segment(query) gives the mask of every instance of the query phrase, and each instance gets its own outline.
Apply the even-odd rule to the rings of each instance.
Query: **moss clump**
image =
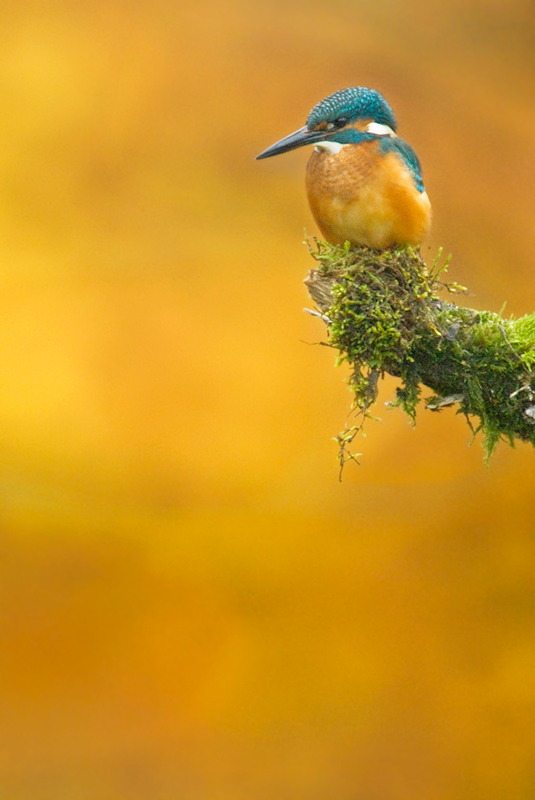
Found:
[[[535,314],[513,320],[491,312],[481,312],[443,302],[436,294],[443,289],[453,292],[464,291],[459,285],[438,280],[446,265],[439,267],[440,253],[429,271],[416,248],[403,247],[395,250],[375,251],[365,248],[337,247],[318,241],[311,252],[319,267],[311,271],[306,281],[309,292],[322,311],[329,328],[329,344],[339,351],[339,362],[349,362],[352,367],[351,385],[355,399],[355,406],[361,413],[361,422],[338,436],[341,463],[352,456],[349,446],[377,397],[378,378],[386,372],[401,379],[395,404],[399,406],[414,420],[423,385],[429,387],[434,394],[426,399],[427,407],[435,411],[456,403],[475,433],[482,431],[487,460],[501,438],[512,444],[516,438],[535,444]]]

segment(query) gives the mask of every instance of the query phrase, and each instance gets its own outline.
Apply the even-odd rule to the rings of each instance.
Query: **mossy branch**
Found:
[[[355,407],[360,414],[360,422],[337,436],[341,466],[349,458],[356,458],[349,449],[378,395],[378,378],[387,373],[401,379],[395,403],[414,421],[423,386],[430,388],[434,395],[425,399],[426,407],[435,411],[457,404],[459,413],[464,414],[474,434],[481,431],[487,460],[501,438],[513,445],[515,439],[535,443],[535,313],[516,319],[505,319],[499,314],[460,307],[437,298],[438,291],[463,292],[465,287],[439,280],[447,265],[439,266],[440,252],[430,270],[426,267],[417,248],[402,247],[395,250],[375,251],[365,248],[336,247],[317,240],[314,248],[309,248],[319,267],[311,270],[305,282],[310,295],[320,310],[329,332],[328,344],[339,351],[338,363],[347,362],[352,366],[351,384]]]

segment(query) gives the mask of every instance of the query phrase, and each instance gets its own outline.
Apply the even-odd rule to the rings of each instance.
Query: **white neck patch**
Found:
[[[367,127],[366,132],[378,135],[396,137],[396,133],[389,126],[373,122],[371,122]]]
[[[345,145],[340,143],[327,141],[326,141],[316,143],[315,149],[319,151],[323,150],[330,154],[338,154]]]
[[[369,133],[381,136],[389,136],[394,138],[398,135],[389,126],[378,123],[372,122],[367,125],[366,132]],[[333,155],[339,153],[345,145],[341,143],[330,141],[320,141],[315,145],[315,149],[319,151],[325,151],[329,154]]]

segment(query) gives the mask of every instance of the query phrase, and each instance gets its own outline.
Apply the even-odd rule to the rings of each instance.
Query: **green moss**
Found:
[[[427,407],[433,410],[456,404],[476,433],[481,430],[487,459],[501,438],[513,445],[515,438],[535,444],[535,314],[516,319],[505,319],[499,314],[459,307],[439,299],[438,292],[445,289],[451,292],[465,291],[458,284],[441,282],[440,252],[430,270],[426,267],[417,248],[406,247],[378,252],[364,248],[336,247],[320,241],[310,250],[318,265],[307,281],[309,291],[328,320],[329,344],[339,351],[338,363],[347,362],[352,366],[351,384],[355,407],[361,415],[359,424],[339,435],[341,463],[351,456],[349,447],[377,397],[378,378],[388,373],[401,379],[395,403],[414,420],[424,385],[434,393],[426,399]]]

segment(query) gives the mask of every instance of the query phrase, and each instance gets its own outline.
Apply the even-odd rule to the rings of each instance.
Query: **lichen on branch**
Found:
[[[435,411],[453,404],[464,414],[474,434],[481,431],[487,460],[501,438],[513,445],[515,439],[535,442],[535,314],[506,319],[499,314],[456,306],[437,297],[441,289],[452,293],[465,292],[464,287],[440,279],[448,264],[440,265],[440,252],[429,270],[423,261],[418,248],[405,247],[377,252],[364,247],[338,247],[316,240],[309,250],[319,266],[311,271],[305,282],[310,295],[319,308],[328,327],[328,344],[339,351],[338,363],[348,362],[352,369],[350,382],[354,397],[354,407],[360,414],[359,423],[337,436],[341,466],[349,458],[356,458],[349,449],[378,395],[378,378],[387,373],[400,379],[395,402],[414,420],[424,385],[434,394],[425,398],[426,407]]]

